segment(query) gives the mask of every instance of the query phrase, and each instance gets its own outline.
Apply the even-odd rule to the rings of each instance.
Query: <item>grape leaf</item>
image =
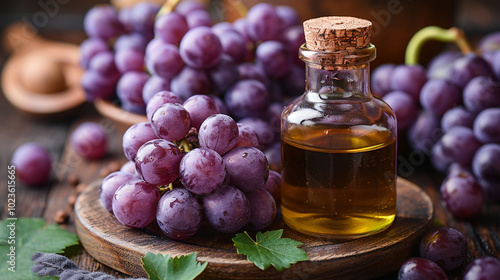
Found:
[[[271,264],[279,271],[281,271],[285,268],[289,268],[291,264],[295,263],[298,261],[310,260],[304,250],[297,247],[302,244],[301,242],[287,238],[281,238],[283,231],[281,228],[280,230],[268,231],[264,233],[258,232],[256,236],[256,242],[251,238],[246,231],[243,233],[238,233],[232,240],[237,248],[237,253],[246,255],[248,260],[253,263],[262,270],[268,269]]]
[[[204,271],[208,263],[200,263],[195,260],[197,256],[196,252],[189,255],[171,258],[169,254],[164,255],[160,254],[154,254],[148,251],[145,256],[141,258],[144,269],[148,275],[150,280],[165,280],[169,279],[184,280],[191,280],[195,278]]]
[[[46,225],[44,220],[40,218],[19,218],[16,220],[4,220],[0,221],[0,261],[0,271],[7,274],[7,278],[12,280],[19,279],[25,280],[32,279],[39,279],[36,274],[31,271],[33,264],[31,257],[35,252],[56,253],[62,253],[66,247],[78,244],[79,239],[76,234],[70,232],[54,224]],[[15,267],[11,268],[14,262],[10,263],[7,261],[14,260],[15,255]],[[16,238],[10,238],[11,236]]]

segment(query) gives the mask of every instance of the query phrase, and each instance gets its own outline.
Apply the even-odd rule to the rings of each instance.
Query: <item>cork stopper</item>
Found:
[[[358,18],[341,16],[327,16],[308,20],[303,23],[306,43],[306,47],[310,50],[321,51],[338,51],[352,49],[359,49],[367,47],[370,43],[372,24],[370,21]]]

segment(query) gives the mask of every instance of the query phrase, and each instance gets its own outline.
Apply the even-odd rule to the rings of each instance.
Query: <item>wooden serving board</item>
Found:
[[[86,251],[100,262],[117,270],[133,276],[147,277],[142,267],[141,258],[148,252],[166,254],[173,256],[185,255],[196,252],[200,262],[209,262],[199,279],[364,279],[380,277],[399,269],[403,262],[416,254],[421,237],[427,232],[432,225],[434,209],[432,202],[428,195],[417,186],[402,178],[398,178],[397,189],[398,206],[396,219],[391,227],[384,231],[372,236],[347,241],[327,240],[303,235],[288,228],[279,216],[269,229],[284,229],[283,237],[291,238],[303,242],[303,247],[311,261],[299,262],[281,272],[272,267],[263,271],[247,260],[245,256],[237,253],[232,241],[233,234],[222,234],[205,226],[196,236],[184,242],[174,241],[158,233],[158,228],[154,226],[147,229],[135,229],[122,225],[100,205],[99,198],[100,181],[90,185],[79,197],[75,205],[76,221],[76,231]],[[248,232],[255,239],[255,232]]]

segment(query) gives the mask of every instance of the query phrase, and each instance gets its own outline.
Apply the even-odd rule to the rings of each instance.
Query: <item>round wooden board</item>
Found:
[[[414,255],[421,237],[431,228],[434,210],[432,202],[428,195],[417,186],[404,179],[398,178],[397,189],[398,206],[396,219],[391,227],[384,231],[375,235],[358,239],[343,241],[321,239],[304,235],[293,231],[284,224],[281,218],[277,218],[275,222],[268,230],[284,228],[283,237],[290,238],[303,242],[301,246],[306,252],[310,260],[297,263],[281,272],[272,267],[263,271],[248,261],[244,255],[238,255],[232,241],[234,234],[222,234],[206,227],[194,237],[184,242],[174,241],[159,234],[158,228],[153,226],[147,229],[135,229],[122,225],[100,205],[99,198],[100,181],[90,185],[80,195],[75,205],[76,219],[76,230],[82,244],[88,253],[102,263],[115,269],[133,276],[147,277],[142,267],[141,257],[147,252],[166,254],[173,256],[186,255],[197,251],[197,261],[209,263],[198,279],[366,279],[380,277],[397,270],[405,260]],[[248,233],[255,239],[255,232]]]

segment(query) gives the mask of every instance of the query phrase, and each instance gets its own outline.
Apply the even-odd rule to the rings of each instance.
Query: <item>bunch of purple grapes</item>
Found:
[[[237,122],[228,115],[220,113],[216,101],[204,94],[194,95],[183,101],[171,91],[161,91],[153,95],[147,107],[148,122],[134,124],[124,133],[122,143],[124,154],[130,161],[123,166],[121,170],[110,174],[102,182],[100,196],[101,203],[105,209],[114,214],[118,221],[125,225],[138,228],[144,227],[155,221],[163,233],[171,239],[182,240],[192,237],[199,231],[204,221],[219,232],[235,232],[245,227],[255,230],[266,228],[274,221],[279,201],[281,178],[279,173],[269,169],[267,157],[259,148],[260,144],[257,133],[249,126],[241,122]]]
[[[193,95],[206,95],[216,101],[219,111],[253,128],[258,133],[259,148],[266,152],[272,170],[280,170],[280,157],[279,136],[281,111],[290,98],[303,94],[305,81],[304,64],[298,57],[298,49],[306,41],[298,14],[289,6],[273,6],[263,2],[250,8],[245,16],[233,22],[213,22],[205,5],[192,0],[181,1],[171,12],[162,13],[156,3],[140,2],[131,7],[117,11],[110,5],[98,5],[89,10],[84,19],[84,28],[89,37],[80,45],[81,63],[86,70],[81,81],[89,101],[100,99],[115,100],[123,109],[136,113],[146,114],[148,103],[158,91],[172,91],[180,100],[185,101]]]
[[[407,133],[409,142],[414,149],[429,156],[434,168],[448,175],[441,185],[441,196],[448,210],[457,218],[469,219],[479,214],[486,200],[496,202],[500,201],[500,115],[500,33],[492,33],[480,42],[477,53],[462,54],[451,51],[443,52],[432,59],[426,69],[420,65],[400,65],[384,64],[375,69],[372,76],[372,90],[386,101],[395,111],[398,121],[398,129],[403,133]]]

